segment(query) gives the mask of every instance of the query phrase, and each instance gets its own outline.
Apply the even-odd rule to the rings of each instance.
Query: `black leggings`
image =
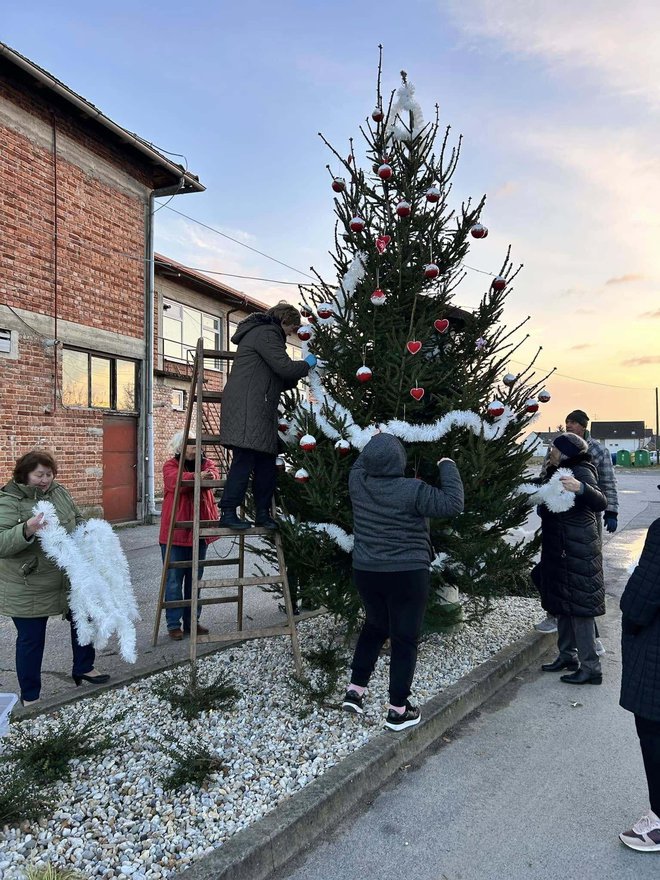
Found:
[[[352,683],[366,688],[384,642],[389,638],[391,643],[389,690],[390,703],[395,706],[403,706],[409,696],[417,658],[417,647],[430,587],[430,577],[428,569],[411,571],[381,572],[354,570],[354,582],[365,607],[366,618],[359,636],[352,663]]]
[[[640,743],[648,786],[650,803],[651,808],[656,815],[660,816],[660,721],[648,719],[639,715],[635,715],[636,728]]]

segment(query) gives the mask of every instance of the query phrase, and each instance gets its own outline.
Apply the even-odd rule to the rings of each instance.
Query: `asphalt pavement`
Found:
[[[639,854],[619,843],[618,832],[628,828],[648,809],[648,798],[633,717],[618,706],[620,675],[620,634],[618,599],[626,581],[629,566],[639,555],[648,525],[660,515],[660,496],[657,473],[618,473],[621,508],[618,532],[604,537],[609,613],[598,622],[608,651],[603,660],[604,685],[576,687],[560,683],[559,676],[529,669],[461,725],[449,732],[423,760],[405,767],[374,799],[276,876],[277,880],[369,880],[389,876],[433,880],[656,880],[660,874],[660,854]]]

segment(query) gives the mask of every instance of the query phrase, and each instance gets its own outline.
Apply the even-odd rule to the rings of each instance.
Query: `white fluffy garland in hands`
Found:
[[[45,554],[68,575],[70,582],[69,605],[80,645],[93,644],[95,648],[102,649],[113,634],[117,633],[121,656],[126,662],[135,663],[137,658],[135,622],[140,618],[130,578],[127,560],[120,543],[110,524],[103,520],[92,519],[79,525],[71,534],[67,533],[60,523],[53,505],[47,501],[39,501],[32,510],[34,514],[43,514],[46,526],[36,534]]]
[[[540,486],[529,483],[522,483],[517,490],[518,494],[528,494],[531,504],[544,505],[553,513],[565,512],[574,506],[575,500],[575,494],[566,490],[560,481],[561,477],[573,477],[572,470],[560,467],[547,483]]]

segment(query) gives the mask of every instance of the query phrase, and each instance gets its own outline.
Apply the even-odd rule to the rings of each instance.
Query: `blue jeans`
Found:
[[[12,617],[17,632],[16,647],[16,671],[21,693],[21,699],[31,701],[39,698],[41,689],[41,670],[48,617],[38,617],[26,618]],[[81,646],[78,641],[75,627],[69,615],[66,615],[70,622],[72,651],[73,657],[72,676],[80,676],[88,673],[94,668],[95,652],[93,645]]]
[[[165,591],[165,601],[178,601],[191,598],[192,588],[192,566],[185,568],[168,568]],[[183,630],[190,630],[190,611],[190,606],[181,608],[165,608],[167,628],[169,631],[181,628],[181,618],[183,618]],[[170,562],[192,560],[193,546],[180,546],[172,545],[170,555]],[[205,560],[208,546],[204,539],[199,544],[199,560]],[[164,563],[166,552],[166,544],[161,544],[161,555]],[[203,566],[199,565],[198,570],[198,580],[202,580],[203,572]],[[201,615],[201,607],[198,607],[197,620]]]

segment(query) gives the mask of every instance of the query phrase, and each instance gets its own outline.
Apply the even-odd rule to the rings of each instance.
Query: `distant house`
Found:
[[[647,446],[652,437],[652,431],[645,428],[644,421],[623,421],[597,422],[593,421],[590,427],[592,437],[609,448],[612,453],[621,450],[632,452]]]
[[[545,457],[548,450],[554,439],[561,432],[555,431],[539,431],[530,433],[524,442],[527,449],[531,451],[534,456]]]

